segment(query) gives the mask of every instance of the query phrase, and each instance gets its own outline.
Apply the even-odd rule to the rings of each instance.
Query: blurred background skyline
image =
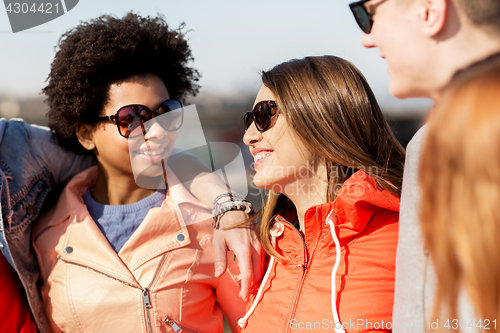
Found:
[[[76,7],[59,18],[28,30],[13,34],[5,10],[0,11],[0,95],[18,99],[37,97],[45,83],[55,51],[54,47],[62,34],[80,23],[104,14],[110,14],[120,17],[131,10],[139,14],[154,16],[158,13],[164,14],[171,28],[177,28],[181,22],[186,22],[187,36],[195,57],[194,66],[202,75],[200,83],[202,87],[201,94],[215,95],[233,99],[243,95],[255,95],[260,85],[259,72],[287,60],[312,55],[330,54],[342,57],[354,63],[365,75],[382,107],[388,112],[416,112],[425,110],[431,105],[429,101],[423,99],[397,100],[388,92],[389,80],[386,61],[380,58],[378,49],[365,49],[360,43],[362,32],[357,26],[348,6],[349,0],[315,0],[307,2],[296,0],[257,0],[246,2],[223,0],[206,1],[196,0],[176,1],[80,0]]]

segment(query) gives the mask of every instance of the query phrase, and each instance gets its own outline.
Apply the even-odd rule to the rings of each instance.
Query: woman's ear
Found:
[[[76,132],[77,137],[80,143],[84,148],[88,150],[92,150],[96,147],[93,138],[94,125],[86,123],[82,123],[78,125]]]

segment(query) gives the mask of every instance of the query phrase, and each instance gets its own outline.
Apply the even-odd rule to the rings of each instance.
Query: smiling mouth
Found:
[[[260,152],[254,156],[254,162],[257,162],[265,158],[269,157],[272,153],[271,151],[262,151],[264,152]]]
[[[156,156],[164,154],[165,150],[164,148],[162,149],[149,150],[141,151],[137,152],[140,154],[141,154],[149,156]]]
[[[152,162],[157,162],[157,160],[161,159],[166,158],[165,154],[167,153],[167,147],[146,147],[148,148],[143,148],[134,151],[134,155],[138,157],[141,157],[151,161]]]

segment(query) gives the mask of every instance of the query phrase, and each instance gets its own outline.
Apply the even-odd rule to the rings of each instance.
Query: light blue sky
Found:
[[[143,15],[164,14],[169,24],[176,28],[183,20],[191,31],[188,35],[195,59],[194,65],[202,74],[202,90],[225,95],[232,95],[244,92],[257,92],[259,85],[259,71],[292,58],[299,58],[310,55],[333,54],[350,60],[364,73],[382,105],[386,107],[396,107],[402,110],[418,106],[429,106],[429,101],[417,100],[396,101],[388,92],[389,80],[386,62],[380,58],[378,49],[367,50],[360,45],[362,33],[357,26],[348,7],[349,1],[343,0],[266,0],[241,1],[235,0],[144,0],[140,1],[122,0],[80,0],[75,8],[57,19],[24,32],[12,34],[6,10],[0,8],[0,94],[16,97],[32,96],[38,94],[44,85],[55,52],[54,48],[60,35],[80,22],[105,14],[113,14],[120,17],[130,10]]]

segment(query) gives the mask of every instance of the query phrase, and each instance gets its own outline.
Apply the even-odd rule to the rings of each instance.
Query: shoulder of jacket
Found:
[[[428,130],[428,124],[426,124],[420,128],[414,135],[408,144],[407,147],[406,152],[407,150],[407,155],[410,154],[414,154],[419,152],[420,151],[426,136],[426,134]]]

